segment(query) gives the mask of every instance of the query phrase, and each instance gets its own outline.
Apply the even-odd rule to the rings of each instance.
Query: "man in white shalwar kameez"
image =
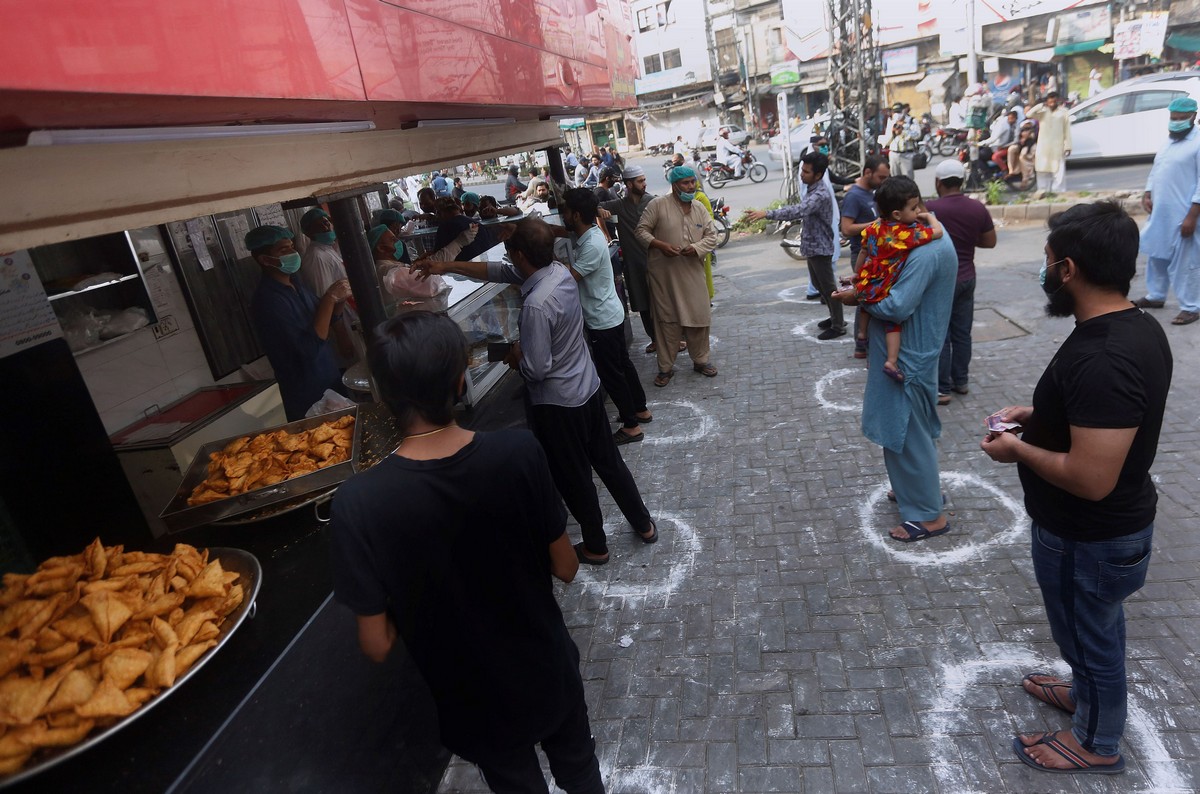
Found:
[[[1037,174],[1037,188],[1042,191],[1063,192],[1065,188],[1065,163],[1072,146],[1069,114],[1065,107],[1060,106],[1060,100],[1057,93],[1052,92],[1046,95],[1044,102],[1033,106],[1026,111],[1026,117],[1035,119],[1039,123],[1038,140],[1035,159],[1035,170]]]
[[[1198,102],[1190,98],[1177,98],[1170,104],[1169,140],[1158,152],[1146,184],[1142,202],[1150,217],[1142,231],[1140,249],[1148,258],[1146,278],[1148,294],[1134,303],[1141,308],[1162,308],[1169,289],[1173,286],[1180,305],[1180,312],[1171,322],[1177,325],[1191,324],[1200,318],[1200,245],[1194,236],[1200,214],[1200,132],[1194,128]]]

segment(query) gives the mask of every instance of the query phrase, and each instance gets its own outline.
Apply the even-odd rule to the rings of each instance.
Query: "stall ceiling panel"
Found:
[[[316,99],[359,100],[365,99],[349,23],[342,0],[161,0],[151,3],[128,0],[100,3],[73,0],[38,0],[5,3],[4,22],[0,27],[0,89],[205,96],[276,97]]]

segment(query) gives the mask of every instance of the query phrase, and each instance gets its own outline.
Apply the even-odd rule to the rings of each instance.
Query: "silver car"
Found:
[[[790,143],[792,161],[797,162],[808,151],[811,144],[811,139],[817,126],[824,128],[828,126],[830,118],[828,114],[823,114],[810,119],[803,121],[798,125],[788,130],[787,137]],[[768,157],[774,161],[780,161],[784,159],[783,151],[784,133],[771,138],[768,143]]]
[[[1097,96],[1079,103],[1070,112],[1072,147],[1067,161],[1073,163],[1129,158],[1152,158],[1166,141],[1169,105],[1175,98],[1190,97],[1200,102],[1200,72],[1178,72],[1150,75],[1123,81]]]
[[[715,150],[717,145],[717,140],[722,129],[730,129],[729,141],[735,146],[744,147],[747,143],[749,139],[749,133],[743,130],[736,125],[721,125],[714,128],[707,128],[702,135],[700,141],[700,148],[703,150]]]

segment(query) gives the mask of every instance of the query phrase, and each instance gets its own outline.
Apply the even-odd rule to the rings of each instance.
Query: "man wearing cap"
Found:
[[[1140,250],[1148,257],[1146,275],[1147,295],[1134,303],[1141,308],[1162,308],[1169,290],[1173,285],[1180,305],[1180,312],[1171,322],[1177,325],[1191,324],[1200,317],[1200,250],[1195,235],[1197,220],[1200,216],[1200,133],[1195,128],[1197,101],[1187,97],[1175,99],[1169,106],[1168,140],[1156,155],[1142,199],[1143,207],[1151,215],[1141,234]]]
[[[1065,189],[1065,162],[1071,151],[1070,117],[1065,107],[1060,107],[1058,94],[1052,91],[1045,96],[1044,102],[1027,109],[1026,116],[1038,122],[1038,141],[1035,159],[1038,189],[1042,191],[1061,192]]]
[[[323,295],[334,282],[347,278],[330,217],[326,211],[318,206],[304,213],[300,221],[301,229],[310,241],[302,257],[300,278],[314,295]],[[334,342],[334,353],[340,368],[345,369],[356,360],[352,343],[351,313],[344,313],[333,326]]]
[[[351,296],[349,283],[344,278],[333,282],[319,298],[303,284],[291,277],[301,269],[301,257],[294,249],[292,232],[279,226],[261,226],[250,231],[245,238],[245,246],[261,269],[262,277],[252,299],[250,310],[255,330],[274,372],[289,422],[304,418],[306,412],[329,389],[344,394],[340,375],[328,337],[332,324],[337,322],[344,301]]]
[[[623,267],[622,276],[630,310],[639,313],[642,325],[650,341],[646,349],[648,353],[657,352],[653,310],[647,273],[648,250],[635,231],[647,206],[655,197],[647,193],[645,172],[641,166],[629,165],[623,172],[623,179],[626,189],[624,198],[602,202],[599,206],[598,216],[605,219],[614,214],[618,221],[617,231],[620,242]]]
[[[694,199],[697,187],[696,171],[686,166],[672,168],[666,176],[672,187],[672,195],[655,198],[647,205],[634,233],[648,250],[647,274],[653,308],[657,347],[658,373],[654,381],[657,387],[666,387],[674,374],[674,363],[679,351],[679,343],[685,339],[694,371],[708,377],[715,377],[719,372],[709,361],[711,309],[703,265],[703,257],[716,248],[718,239],[711,215]]]
[[[935,168],[935,189],[939,198],[928,202],[927,208],[935,214],[950,237],[957,255],[958,270],[949,324],[938,367],[938,404],[943,405],[950,403],[952,392],[962,395],[968,394],[969,367],[971,355],[973,315],[976,274],[974,259],[976,247],[994,248],[998,240],[991,214],[981,202],[962,193],[961,189],[965,178],[965,166],[957,160],[947,158]]]
[[[481,200],[480,195],[472,191],[465,191],[460,198],[460,203],[463,209],[463,214],[469,218],[475,218],[478,216]]]

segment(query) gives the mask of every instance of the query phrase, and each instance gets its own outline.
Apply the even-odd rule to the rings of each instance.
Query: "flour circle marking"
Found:
[[[888,528],[879,526],[881,522],[875,511],[875,506],[885,500],[888,484],[884,483],[874,489],[859,507],[860,527],[868,542],[900,561],[919,566],[949,565],[963,562],[974,557],[987,546],[1008,545],[1028,529],[1023,508],[1014,498],[996,486],[971,473],[942,471],[941,478],[942,486],[968,487],[988,492],[1012,515],[1012,521],[1006,528],[985,538],[968,542],[943,551],[932,551],[927,542],[921,542],[918,549],[910,549],[912,544],[903,544],[888,537]],[[975,538],[980,527],[969,533],[965,527],[951,529],[946,537],[967,536]]]
[[[834,402],[825,396],[826,391],[831,387],[833,383],[847,376],[864,372],[861,368],[845,368],[826,373],[814,384],[814,396],[820,407],[830,410],[846,412],[857,411],[861,408],[861,402],[849,403]]]
[[[694,443],[710,436],[720,428],[712,416],[706,413],[694,402],[685,400],[663,400],[648,402],[648,407],[655,408],[654,414],[660,406],[671,406],[690,413],[694,419],[681,415],[672,420],[672,426],[680,428],[679,432],[660,435],[649,431],[642,444],[654,445],[661,444]]]

